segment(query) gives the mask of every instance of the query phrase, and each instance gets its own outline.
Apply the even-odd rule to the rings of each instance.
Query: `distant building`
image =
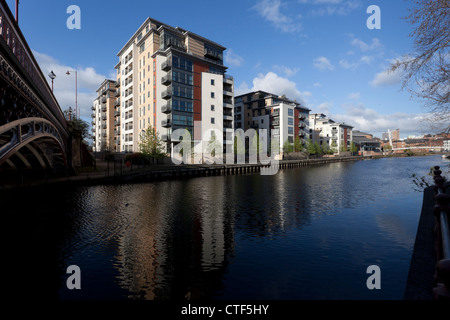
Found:
[[[445,140],[443,143],[443,149],[446,151],[450,151],[450,140]]]
[[[399,128],[398,130],[397,128],[396,130],[385,132],[382,133],[382,140],[386,141],[393,140],[400,140]]]
[[[275,137],[279,137],[280,147],[287,141],[293,145],[295,140],[298,136],[304,146],[309,136],[309,130],[308,117],[310,110],[294,100],[289,99],[285,97],[262,91],[257,91],[248,93],[235,97],[234,120],[236,129],[242,129],[246,131],[249,129],[267,129],[268,139]]]
[[[377,139],[374,139],[372,134],[367,133],[355,130],[353,131],[352,132],[352,138],[354,143],[357,148],[358,152],[381,152],[381,141]]]
[[[118,146],[115,142],[115,138],[114,110],[116,102],[115,91],[115,81],[113,80],[105,79],[97,90],[97,98],[94,100],[92,108],[92,127],[93,151],[99,152],[100,151],[119,151]]]
[[[352,140],[352,131],[353,127],[344,123],[339,123],[329,118],[323,114],[309,114],[309,125],[311,130],[312,142],[318,142],[319,145],[327,144],[329,148],[330,148],[336,152],[343,151],[348,151],[351,146]]]

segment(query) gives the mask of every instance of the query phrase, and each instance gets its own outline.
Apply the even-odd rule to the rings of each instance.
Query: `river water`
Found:
[[[447,166],[449,162],[438,156],[362,160],[282,170],[272,176],[253,174],[204,177],[133,184],[79,187],[45,187],[10,194],[1,203],[16,203],[2,208],[15,220],[10,224],[17,235],[12,239],[15,261],[14,270],[21,273],[26,290],[19,290],[24,297],[67,299],[144,299],[148,300],[223,299],[319,300],[402,299],[405,288],[422,202],[422,195],[411,180],[413,174],[432,180],[427,174],[433,165]],[[77,265],[81,271],[81,290],[68,290],[66,282],[70,275],[65,271],[69,265]],[[381,289],[369,290],[366,284],[368,277],[367,268],[373,264],[380,268]]]

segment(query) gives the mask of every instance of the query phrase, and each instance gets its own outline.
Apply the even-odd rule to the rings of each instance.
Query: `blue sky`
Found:
[[[325,113],[335,120],[353,125],[356,129],[380,136],[383,131],[399,128],[402,137],[412,134],[422,134],[428,131],[420,120],[426,110],[419,101],[410,99],[409,93],[401,91],[401,79],[399,74],[388,74],[386,71],[393,60],[412,51],[414,41],[409,35],[413,29],[401,18],[408,14],[409,0],[285,0],[173,1],[132,1],[20,0],[19,24],[44,73],[54,71],[58,77],[54,80],[55,93],[63,110],[75,104],[75,77],[64,75],[67,69],[78,71],[78,102],[82,118],[90,122],[90,108],[97,88],[106,77],[114,77],[114,67],[118,60],[117,53],[148,16],[168,24],[184,28],[214,41],[226,47],[225,63],[229,68],[227,72],[235,78],[235,95],[260,89],[299,100],[314,113]],[[369,5],[378,5],[381,10],[381,29],[369,30],[365,24],[370,15],[366,11]],[[81,30],[68,30],[66,23],[70,15],[66,11],[70,5],[78,5],[81,10]],[[14,14],[15,0],[7,1]]]

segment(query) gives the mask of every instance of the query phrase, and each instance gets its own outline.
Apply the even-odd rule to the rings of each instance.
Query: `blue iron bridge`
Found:
[[[52,172],[65,171],[71,167],[71,136],[68,124],[57,101],[28,44],[5,0],[0,0],[0,172],[23,170],[43,170]]]

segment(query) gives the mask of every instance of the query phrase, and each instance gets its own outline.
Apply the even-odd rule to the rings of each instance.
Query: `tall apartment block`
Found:
[[[309,137],[309,129],[308,118],[310,110],[294,100],[291,100],[285,97],[262,91],[257,91],[248,93],[235,97],[235,127],[245,131],[251,128],[256,129],[267,129],[268,139],[276,137],[279,137],[280,147],[287,141],[292,144],[298,136],[304,145]]]
[[[309,121],[313,134],[312,141],[320,143],[318,145],[327,144],[329,148],[333,149],[337,152],[341,151],[344,149],[348,150],[350,148],[352,141],[352,131],[353,127],[344,123],[339,123],[329,118],[323,114],[309,114]]]
[[[115,128],[119,135],[117,140],[120,146],[116,151],[125,152],[139,152],[139,143],[143,133],[150,125],[157,130],[170,153],[174,144],[178,143],[178,137],[172,137],[172,132],[179,128],[188,130],[195,142],[209,135],[211,129],[219,130],[223,135],[224,147],[233,143],[229,133],[234,131],[233,120],[233,107],[234,83],[233,78],[225,74],[227,68],[223,63],[223,53],[226,48],[197,34],[178,27],[175,28],[148,17],[118,53],[119,61],[115,67],[117,74],[115,85],[118,102],[114,110]]]
[[[114,113],[114,105],[116,104],[115,91],[115,81],[113,80],[105,79],[98,89],[97,92],[97,98],[95,99],[91,108],[93,112],[92,115],[92,127],[93,151],[118,151],[118,145],[116,142],[117,137],[115,132]]]

